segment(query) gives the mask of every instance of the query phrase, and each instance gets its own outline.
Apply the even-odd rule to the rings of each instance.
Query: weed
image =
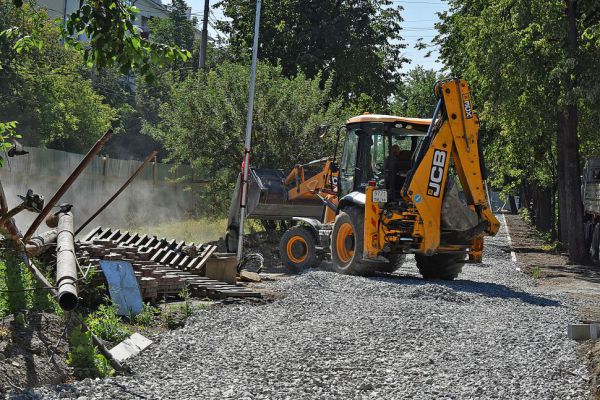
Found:
[[[531,272],[531,275],[533,279],[540,279],[542,274],[542,270],[540,266],[536,266]]]
[[[75,328],[71,334],[71,348],[68,357],[67,362],[74,370],[74,374],[78,379],[91,378],[102,378],[114,375],[115,371],[110,365],[107,359],[102,355],[98,353],[97,349],[93,344],[90,332],[82,332],[79,328]]]
[[[91,331],[103,339],[115,343],[120,342],[128,337],[131,333],[127,327],[122,323],[120,318],[117,314],[117,306],[113,304],[108,305],[104,304],[99,306],[97,310],[86,317],[85,320]]]
[[[138,324],[142,326],[151,326],[155,320],[156,316],[160,315],[160,309],[152,306],[148,303],[149,304],[144,304],[142,310],[139,314],[135,316],[133,320]]]
[[[187,318],[193,314],[193,307],[191,301],[191,294],[189,290],[188,286],[185,286],[179,293],[180,298],[184,301],[183,302],[180,306],[180,310],[183,315]]]

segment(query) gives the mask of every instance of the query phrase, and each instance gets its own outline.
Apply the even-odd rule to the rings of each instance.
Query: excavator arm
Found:
[[[414,234],[422,239],[418,250],[422,253],[428,255],[434,254],[440,246],[442,213],[442,207],[449,177],[449,171],[452,166],[460,180],[467,204],[476,214],[478,219],[474,240],[479,240],[485,231],[488,235],[495,235],[499,228],[499,223],[490,209],[485,186],[485,174],[479,142],[479,121],[472,108],[472,101],[468,84],[463,80],[454,79],[437,83],[435,90],[438,100],[438,105],[427,136],[424,140],[411,171],[404,186],[403,197],[417,209],[420,220]],[[441,118],[436,119],[441,112]]]

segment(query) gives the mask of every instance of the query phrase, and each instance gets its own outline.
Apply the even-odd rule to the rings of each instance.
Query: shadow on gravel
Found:
[[[465,280],[448,281],[438,280],[424,280],[413,276],[395,275],[384,275],[382,274],[368,279],[382,281],[395,284],[407,286],[421,286],[433,284],[449,288],[459,292],[475,294],[491,298],[508,299],[512,299],[519,300],[528,304],[546,307],[558,307],[562,304],[558,301],[539,296],[523,291],[513,289],[505,285],[500,284]]]

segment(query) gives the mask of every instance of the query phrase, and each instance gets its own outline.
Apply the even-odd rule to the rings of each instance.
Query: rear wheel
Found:
[[[338,214],[335,220],[332,233],[331,244],[331,256],[336,272],[344,274],[355,275],[368,275],[374,272],[374,268],[372,264],[363,261],[364,210],[357,207],[351,207],[345,209]]]
[[[465,260],[465,254],[450,254],[440,253],[431,256],[427,256],[420,254],[416,254],[415,257],[416,263],[419,270],[424,279],[430,279],[453,280],[461,273]]]
[[[280,242],[280,253],[283,263],[293,272],[298,273],[309,267],[317,265],[316,238],[310,229],[304,226],[295,226],[286,231],[283,235]]]
[[[382,272],[392,273],[399,269],[403,264],[405,260],[406,256],[405,254],[392,254],[387,257],[389,259],[390,263],[380,265],[377,269]]]

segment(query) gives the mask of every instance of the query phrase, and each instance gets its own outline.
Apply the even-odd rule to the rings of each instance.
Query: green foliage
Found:
[[[531,275],[533,279],[540,279],[542,275],[542,270],[540,266],[536,266],[531,272]]]
[[[93,378],[103,378],[113,376],[115,372],[105,357],[98,353],[97,349],[93,344],[90,332],[82,332],[79,328],[74,328],[71,334],[71,346],[66,363],[74,369],[74,374],[78,379]]]
[[[400,80],[400,69],[407,59],[400,53],[405,46],[400,35],[402,19],[401,15],[402,7],[389,0],[349,1],[326,0],[320,1],[285,0],[276,2],[263,2],[260,24],[260,59],[275,64],[280,63],[284,77],[294,77],[301,73],[312,79],[320,76],[322,84],[332,78],[333,93],[348,100],[356,100],[362,94],[366,94],[381,106],[385,105],[395,86]],[[215,5],[222,7],[228,20],[219,22],[218,27],[229,35],[230,49],[238,61],[248,59],[249,50],[252,46],[256,3],[244,0],[222,0]]]
[[[86,317],[85,321],[92,332],[104,340],[116,343],[120,342],[128,337],[131,333],[127,327],[122,322],[117,312],[117,306],[113,304],[104,304],[99,306],[97,310]]]
[[[5,250],[0,253],[0,317],[28,310],[33,310],[48,311],[53,309],[53,302],[51,296],[47,290],[42,289],[40,284],[33,277],[15,253],[9,250]]]
[[[441,14],[441,23],[437,25],[440,32],[437,41],[441,46],[440,56],[454,75],[463,77],[471,82],[482,121],[481,131],[486,148],[486,156],[492,175],[492,185],[513,192],[524,180],[545,187],[551,186],[556,180],[556,118],[561,98],[561,84],[565,77],[564,63],[565,57],[561,44],[564,34],[564,1],[540,1],[505,0],[495,4],[480,1],[452,0],[450,4],[450,12]]]
[[[4,123],[0,121],[0,152],[4,152],[8,151],[11,147],[10,139],[15,138],[20,138],[21,136],[16,134],[15,129],[17,125],[17,121],[11,121]],[[0,167],[2,167],[4,163],[4,159],[0,156]]]
[[[78,67],[81,63],[81,56],[72,50],[65,49],[59,44],[60,33],[43,12],[32,9],[30,5],[24,5],[21,9],[17,9],[0,1],[0,31],[16,26],[21,34],[36,38],[44,45],[31,47],[23,54],[17,54],[14,48],[20,39],[13,34],[0,36],[0,58],[2,65],[0,72],[0,115],[9,115],[19,123],[19,131],[28,145],[40,145],[80,152],[85,151],[101,135],[109,128],[116,114],[112,108],[103,102],[103,98],[94,91],[90,79],[86,77],[87,73]]]
[[[134,317],[134,321],[139,325],[149,327],[147,326],[152,326],[156,318],[156,317],[160,315],[160,309],[151,305],[149,304],[144,304],[142,310],[139,314]]]
[[[99,69],[117,67],[124,75],[135,69],[148,80],[154,79],[150,66],[163,64],[176,60],[186,61],[190,56],[189,51],[180,48],[153,42],[142,37],[140,29],[133,24],[140,10],[119,0],[89,0],[81,3],[80,7],[70,15],[62,32],[62,36],[66,44],[82,51],[84,60],[89,67],[95,66]],[[79,35],[86,35],[87,41],[80,41]]]
[[[214,215],[223,215],[229,207],[229,198],[240,169],[246,120],[247,93],[250,73],[247,66],[225,62],[212,71],[190,76],[184,80],[173,84],[169,101],[161,105],[159,115],[161,120],[156,124],[145,124],[144,131],[162,142],[169,152],[172,161],[185,163],[189,161],[199,176],[210,176],[212,181],[210,186],[199,195],[205,210]],[[341,124],[349,115],[338,100],[331,99],[329,83],[321,90],[319,78],[308,79],[301,74],[292,79],[284,78],[280,67],[259,63],[257,74],[253,136],[251,162],[253,166],[288,169],[297,163],[303,163],[332,154],[334,135],[328,135],[325,141],[320,140],[316,129],[321,123]]]
[[[423,118],[430,118],[436,105],[436,100],[433,91],[436,81],[440,80],[444,77],[438,75],[434,70],[425,70],[422,66],[418,66],[409,71],[405,79],[399,89],[391,105],[392,113],[396,115]]]

